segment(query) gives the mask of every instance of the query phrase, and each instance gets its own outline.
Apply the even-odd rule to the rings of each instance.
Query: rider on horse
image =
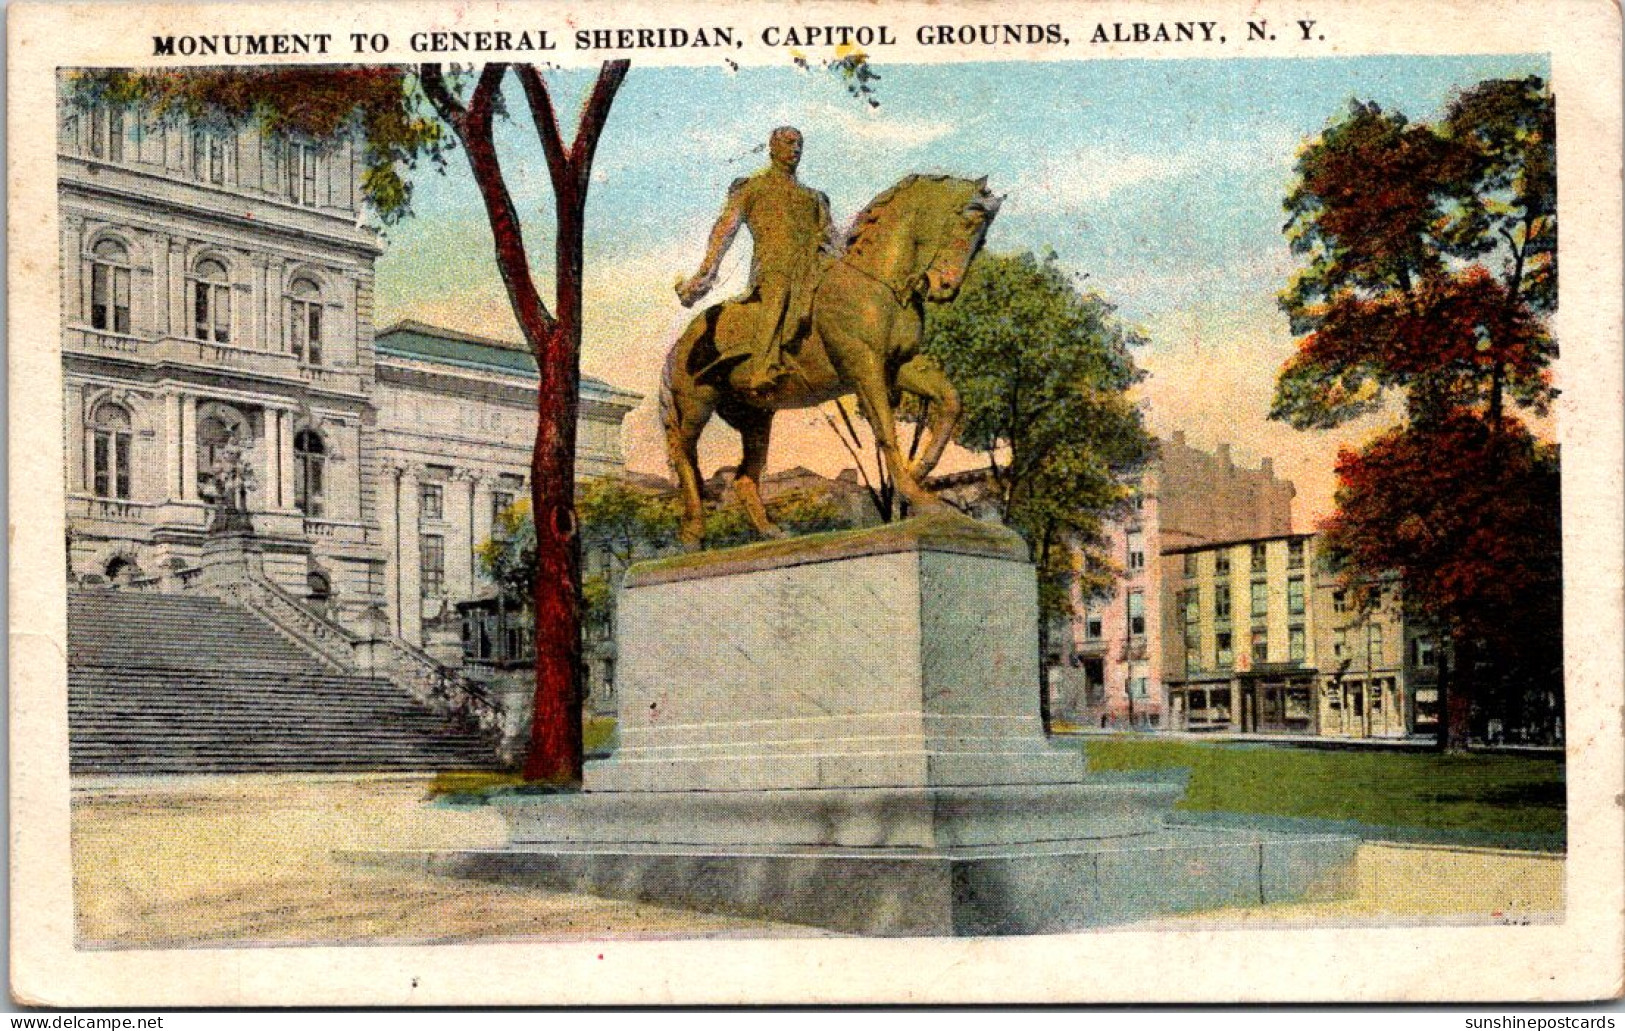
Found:
[[[827,196],[796,181],[796,172],[802,149],[802,135],[793,127],[773,129],[769,142],[770,165],[756,174],[733,181],[725,205],[711,233],[707,252],[698,273],[675,287],[683,306],[690,307],[713,287],[719,265],[742,224],[750,230],[753,246],[750,291],[743,302],[751,312],[751,332],[701,374],[742,360],[749,363],[748,390],[768,391],[788,372],[783,351],[804,333],[808,320],[822,252],[833,249],[831,220]]]

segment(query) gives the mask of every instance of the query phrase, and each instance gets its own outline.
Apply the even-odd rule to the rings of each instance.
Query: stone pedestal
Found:
[[[612,758],[587,765],[584,794],[503,798],[512,844],[506,850],[397,857],[436,870],[811,924],[867,934],[1033,933],[1087,927],[1187,909],[1346,894],[1352,841],[1171,827],[1165,819],[1183,789],[1181,781],[1087,776],[1079,744],[1051,745],[1038,717],[1037,588],[1023,542],[1010,531],[956,516],[931,516],[877,528],[768,543],[640,565],[630,570],[619,606],[620,747]]]
[[[302,539],[272,536],[252,530],[228,530],[211,532],[204,536],[200,559],[200,585],[206,589],[244,581],[250,573],[269,580],[298,597],[303,597],[307,589],[306,578],[310,545]]]
[[[588,767],[588,792],[749,791],[1070,783],[1083,773],[1075,749],[1062,755],[1045,743],[1037,706],[1036,586],[1023,542],[1011,532],[967,519],[936,517],[858,532],[779,542],[643,565],[630,570],[618,608],[621,745],[614,758]]]

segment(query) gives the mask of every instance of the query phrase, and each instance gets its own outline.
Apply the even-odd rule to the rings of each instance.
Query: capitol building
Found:
[[[491,533],[495,513],[527,493],[537,380],[531,355],[515,344],[411,322],[374,326],[375,266],[382,244],[361,213],[359,144],[266,136],[254,127],[224,130],[175,122],[154,127],[112,108],[85,109],[59,104],[58,179],[61,230],[63,395],[70,584],[149,586],[192,576],[200,565],[224,461],[238,460],[264,577],[341,626],[383,628],[411,646],[425,643],[425,628],[448,623],[456,602],[491,592],[477,574],[473,549]],[[587,478],[621,470],[620,423],[641,397],[590,378],[582,378],[577,474]]]

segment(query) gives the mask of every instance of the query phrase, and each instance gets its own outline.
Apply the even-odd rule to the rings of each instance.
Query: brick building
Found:
[[[1162,614],[1163,669],[1167,671],[1168,725],[1171,729],[1251,733],[1288,733],[1336,737],[1403,737],[1434,732],[1437,719],[1437,651],[1431,637],[1406,625],[1399,582],[1374,584],[1362,606],[1317,559],[1317,536],[1290,534],[1171,549],[1163,555],[1169,589]]]
[[[1179,590],[1179,569],[1168,571],[1166,552],[1216,541],[1289,533],[1293,483],[1277,478],[1268,457],[1255,470],[1236,465],[1226,443],[1210,453],[1191,446],[1181,430],[1158,442],[1155,459],[1145,468],[1129,511],[1107,527],[1107,549],[1122,575],[1109,598],[1075,600],[1078,617],[1053,637],[1048,663],[1054,715],[1088,727],[1160,726],[1165,724],[1165,632],[1162,615],[1171,592]]]

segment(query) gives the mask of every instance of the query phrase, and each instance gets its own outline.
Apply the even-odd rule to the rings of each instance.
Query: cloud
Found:
[[[843,135],[865,143],[882,144],[893,150],[910,150],[917,149],[985,120],[957,124],[943,120],[898,117],[880,109],[861,107],[855,103],[849,104],[824,103],[804,110],[801,116],[809,123],[816,122],[835,129]]]
[[[1199,177],[1208,182],[1218,174],[1244,171],[1287,172],[1298,141],[1288,132],[1253,135],[1245,141],[1213,140],[1170,154],[1131,151],[1116,147],[1088,145],[1057,154],[1036,156],[1011,189],[1013,197],[1031,198],[1030,207],[1058,214],[1089,214],[1098,210],[1101,203],[1126,192],[1168,188]]]

